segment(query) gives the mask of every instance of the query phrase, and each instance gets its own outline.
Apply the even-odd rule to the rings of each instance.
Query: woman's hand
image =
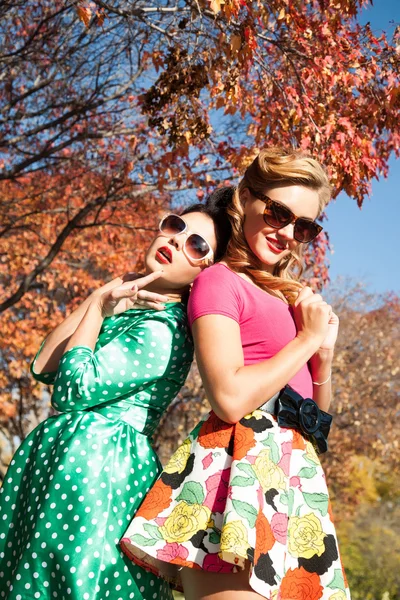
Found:
[[[163,295],[141,289],[137,289],[136,299],[134,305],[129,308],[153,309],[161,311],[165,309],[165,303],[168,302],[169,298]],[[91,295],[91,299],[99,299],[106,292],[125,286],[129,289],[129,283],[130,285],[130,289],[133,290],[135,281],[144,279],[140,274],[134,272],[130,272],[120,277],[118,277],[94,291]],[[145,285],[149,283],[154,280],[149,280]],[[135,296],[133,295],[131,299]]]
[[[117,284],[112,288],[100,294],[95,292],[94,299],[98,303],[103,316],[104,317],[116,315],[134,308],[154,308],[158,310],[162,310],[166,307],[161,303],[168,301],[168,297],[141,289],[158,279],[164,271],[160,270],[143,277],[128,280],[120,284],[121,278],[114,280]]]
[[[102,298],[107,299],[107,295],[116,290],[124,290],[125,297],[115,298],[108,298],[108,301],[113,301],[116,309],[121,312],[130,308],[150,308],[163,311],[164,307],[163,302],[168,302],[168,297],[140,289],[160,276],[161,271],[142,278],[137,273],[128,273],[122,277],[118,277],[102,286],[93,292],[61,323],[49,334],[35,363],[35,374],[57,371],[60,359],[67,348],[71,347],[71,340],[90,306],[100,310],[102,315]],[[76,345],[81,339],[74,337],[73,341]],[[87,339],[87,332],[82,339]],[[133,292],[127,295],[126,291]],[[112,310],[111,304],[107,307]],[[136,288],[132,289],[135,284]]]
[[[339,319],[336,314],[332,312],[329,321],[327,335],[315,353],[310,359],[309,364],[312,375],[313,381],[321,382],[327,380],[331,371],[334,353],[334,347],[337,339],[339,323]]]
[[[298,337],[314,338],[315,344],[315,351],[309,360],[309,366],[314,387],[313,398],[322,410],[328,411],[331,400],[331,374],[334,348],[338,333],[339,320],[337,316],[319,294],[314,294],[310,288],[305,287],[300,292],[293,308],[294,317],[298,331]]]
[[[318,349],[328,336],[330,319],[332,314],[332,307],[325,302],[320,294],[316,294],[308,287],[304,287],[300,292],[293,306],[293,314],[297,329],[297,336],[310,339],[314,339]],[[331,333],[328,342],[333,337],[333,333]]]
[[[331,312],[328,324],[328,328],[326,336],[322,342],[320,346],[319,350],[323,352],[326,351],[333,351],[338,336],[339,324],[339,319],[337,315],[333,312]]]

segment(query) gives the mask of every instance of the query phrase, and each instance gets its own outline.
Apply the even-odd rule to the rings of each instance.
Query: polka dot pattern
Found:
[[[105,320],[94,352],[86,347],[73,347],[62,358],[58,372],[37,375],[31,370],[38,380],[54,384],[52,404],[62,413],[48,419],[34,430],[22,444],[13,458],[0,491],[0,599],[15,600],[51,599],[66,600],[173,599],[168,584],[129,561],[120,550],[119,541],[146,493],[162,469],[149,441],[161,415],[183,384],[190,366],[193,350],[187,330],[184,309],[181,304],[170,304],[163,313],[147,310],[133,310]]]

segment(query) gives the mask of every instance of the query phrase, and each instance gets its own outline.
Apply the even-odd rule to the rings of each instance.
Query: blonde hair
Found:
[[[318,214],[320,214],[328,203],[331,197],[331,190],[327,175],[321,164],[300,150],[293,150],[289,152],[277,147],[271,147],[261,151],[246,170],[244,175],[233,195],[232,202],[227,209],[232,225],[232,235],[225,258],[226,262],[232,270],[246,274],[260,288],[290,304],[294,302],[299,291],[302,287],[298,281],[304,269],[302,256],[304,247],[300,244],[296,249],[277,263],[272,274],[262,269],[262,264],[249,248],[243,232],[244,216],[243,191],[250,186],[254,191],[263,194],[270,188],[291,185],[300,185],[318,192],[319,206]]]

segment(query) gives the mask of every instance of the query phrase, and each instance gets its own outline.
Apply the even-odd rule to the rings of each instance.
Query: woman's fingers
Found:
[[[331,310],[329,322],[329,324],[339,324],[339,317]]]
[[[144,290],[138,290],[137,284],[132,284],[132,282],[127,282],[116,288],[115,288],[109,292],[109,300],[116,301],[120,300],[123,298],[134,300],[132,301],[140,307],[155,308],[162,311],[165,307],[164,304],[170,300],[167,296]]]
[[[145,276],[135,280],[135,284],[137,285],[138,289],[142,289],[142,288],[156,280],[162,275],[163,275],[163,270],[159,270],[161,271],[156,271]]]
[[[167,296],[144,290],[139,290],[138,294],[138,298],[141,300],[159,303],[165,303],[169,301],[169,300],[168,296]]]
[[[140,289],[144,287],[159,278],[163,273],[162,269],[143,277],[138,274],[134,272],[130,272],[125,274],[121,277],[117,277],[103,286],[97,290],[103,293],[108,291],[117,289],[121,287],[122,288],[132,289],[132,282],[135,282],[135,285]],[[164,297],[160,295],[160,298],[164,298]],[[162,299],[161,301],[166,301]]]
[[[140,274],[136,272],[127,272],[129,273],[125,273],[121,278],[124,283],[126,282],[133,281],[140,277]]]
[[[304,309],[305,307],[309,307],[313,306],[314,308],[317,306],[327,306],[327,304],[318,294],[318,297],[311,297],[307,298],[301,303],[301,307]]]
[[[111,291],[109,297],[114,300],[118,300],[124,298],[132,298],[137,296],[138,291],[136,287],[132,288],[131,284],[130,288],[121,286],[120,288],[115,289]]]
[[[330,310],[333,309],[326,303],[321,295],[312,291],[308,286],[305,286],[299,293],[294,305],[296,308],[301,304],[303,308],[309,306],[313,304],[317,305],[318,304],[324,306],[329,306]]]
[[[169,301],[168,295],[166,296],[152,292],[144,290],[139,290],[135,304],[136,305],[141,308],[148,308],[155,309],[160,311],[165,309],[165,303]]]
[[[305,286],[299,293],[294,305],[297,306],[302,302],[304,306],[312,303],[321,302],[326,304],[322,296],[318,293],[314,293],[310,287]]]
[[[314,295],[314,294],[311,288],[307,286],[306,286],[301,289],[301,290],[298,295],[296,301],[294,302],[294,306],[297,306],[307,298],[308,298]]]
[[[165,309],[164,303],[169,301],[168,297],[164,295],[140,289],[144,287],[157,279],[164,273],[160,270],[138,279],[129,279],[102,295],[103,308],[105,315],[118,314],[132,307],[143,308],[149,308],[161,311]]]
[[[165,305],[155,302],[148,301],[136,299],[134,302],[134,308],[146,309],[151,308],[149,309],[154,309],[160,311],[166,310],[165,309]]]

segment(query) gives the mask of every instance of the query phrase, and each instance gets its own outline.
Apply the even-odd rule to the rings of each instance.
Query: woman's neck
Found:
[[[169,292],[170,293],[163,292],[162,291],[163,295],[165,295],[169,298],[169,302],[182,302],[183,298],[186,294],[188,292],[183,293]]]
[[[160,285],[159,281],[154,281],[153,283],[148,285],[145,289],[152,292],[163,295],[168,297],[169,302],[181,302],[187,296],[189,287],[178,289],[174,289]]]

